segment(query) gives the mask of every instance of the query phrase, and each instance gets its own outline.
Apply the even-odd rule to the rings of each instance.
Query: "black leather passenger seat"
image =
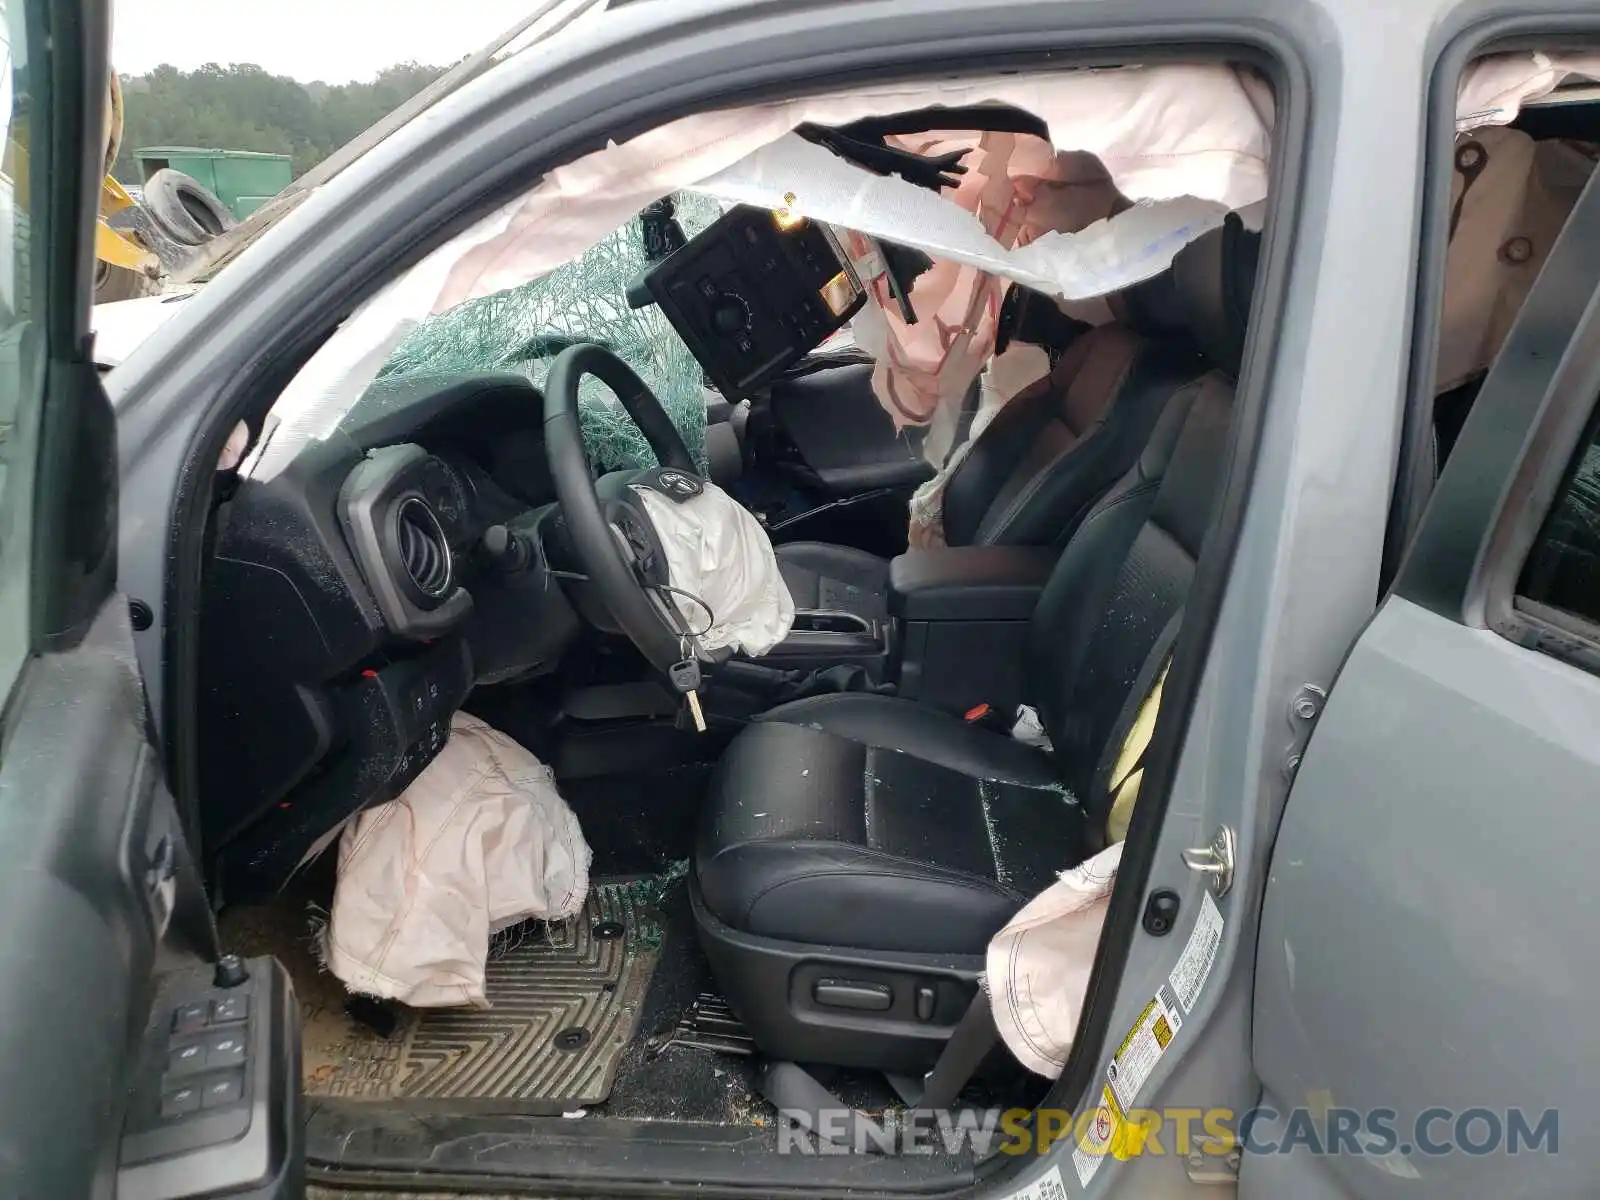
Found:
[[[1141,285],[1115,298],[1120,321],[1088,329],[1065,349],[1050,373],[1011,399],[980,434],[946,484],[941,504],[946,545],[1064,546],[1095,501],[1127,470],[1146,442],[1160,414],[1177,389],[1205,372],[1206,364],[1179,327],[1173,327],[1143,296],[1165,294],[1166,282]],[[887,613],[889,561],[850,547],[817,542],[796,542],[777,547],[780,569],[798,608],[853,612],[871,619]]]
[[[1256,237],[1234,222],[1179,255],[1174,286],[1211,368],[1173,386],[1131,467],[1085,517],[1057,561],[1030,619],[1023,665],[1026,701],[1036,706],[1054,750],[1049,754],[914,701],[881,695],[839,693],[774,708],[735,737],[715,773],[702,817],[691,879],[691,897],[703,947],[726,997],[765,1054],[777,1059],[915,1072],[930,1064],[973,995],[988,940],[1021,905],[1102,841],[1110,805],[1109,775],[1140,691],[1175,636],[1226,469],[1233,402],[1255,267]]]
[[[867,693],[809,698],[774,710],[735,739],[719,767],[718,789],[703,826],[697,878],[706,905],[740,929],[772,938],[808,941],[820,927],[835,930],[839,945],[980,954],[995,930],[1025,901],[1047,885],[1076,847],[1081,812],[1061,785],[1049,757],[936,709]],[[721,788],[760,778],[783,791],[784,802],[766,806],[742,794],[724,803]]]

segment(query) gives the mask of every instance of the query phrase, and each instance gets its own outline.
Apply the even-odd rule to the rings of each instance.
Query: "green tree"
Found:
[[[372,81],[333,85],[317,82],[306,85],[251,64],[206,64],[189,73],[165,64],[142,76],[123,76],[124,134],[114,173],[124,181],[136,182],[140,177],[133,153],[143,146],[176,145],[290,154],[296,176],[303,173],[428,85],[448,68],[407,62],[384,69]]]

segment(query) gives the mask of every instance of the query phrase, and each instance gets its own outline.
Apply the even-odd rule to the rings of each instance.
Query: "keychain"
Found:
[[[697,692],[702,679],[699,663],[691,651],[689,639],[685,636],[680,643],[685,657],[668,668],[668,677],[674,689],[684,696],[696,731],[704,733],[707,727]]]

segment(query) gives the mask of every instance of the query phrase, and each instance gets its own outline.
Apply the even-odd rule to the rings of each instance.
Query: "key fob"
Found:
[[[687,658],[671,665],[668,669],[669,680],[676,691],[683,695],[696,691],[701,683],[701,672],[699,662],[692,658]]]

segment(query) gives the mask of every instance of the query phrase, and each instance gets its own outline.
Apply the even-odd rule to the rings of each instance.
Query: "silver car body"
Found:
[[[1200,43],[1236,45],[1257,55],[1278,86],[1278,147],[1251,352],[1241,380],[1232,486],[1192,605],[1217,604],[1204,665],[1180,659],[1172,685],[1191,706],[1154,859],[1122,882],[1135,912],[1146,884],[1177,889],[1182,913],[1170,937],[1134,936],[1119,980],[1109,979],[1054,1103],[1077,1112],[1099,1103],[1106,1055],[1172,973],[1200,914],[1207,881],[1180,858],[1226,826],[1238,841],[1216,960],[1192,1013],[1139,1092],[1141,1105],[1246,1111],[1266,1099],[1281,1110],[1329,1099],[1358,1108],[1527,1104],[1583,1114],[1597,1094],[1581,1064],[1588,1000],[1600,979],[1582,932],[1595,787],[1600,678],[1399,598],[1379,602],[1393,505],[1420,460],[1401,434],[1429,372],[1445,207],[1427,172],[1449,154],[1454,82],[1465,59],[1497,38],[1565,43],[1600,31],[1600,11],[1572,0],[1502,7],[1450,0],[1134,0],[1111,7],[1078,0],[835,0],[783,5],[757,0],[630,3],[504,63],[438,103],[330,180],[168,320],[109,377],[122,428],[121,586],[156,611],[139,649],[157,726],[174,737],[168,533],[186,520],[205,481],[183,465],[214,460],[252,381],[276,380],[335,316],[551,164],[694,108],[869,76],[1008,61],[1128,60]],[[1390,1161],[1292,1152],[1245,1158],[1234,1187],[1246,1196],[1571,1195],[1600,1181],[1600,1153],[1572,1135],[1534,1166],[1495,1156]],[[987,1195],[1049,1196],[1055,1178],[1073,1195],[1188,1196],[1195,1166],[1173,1150],[1102,1161],[1083,1188],[1066,1140],[986,1185]]]

